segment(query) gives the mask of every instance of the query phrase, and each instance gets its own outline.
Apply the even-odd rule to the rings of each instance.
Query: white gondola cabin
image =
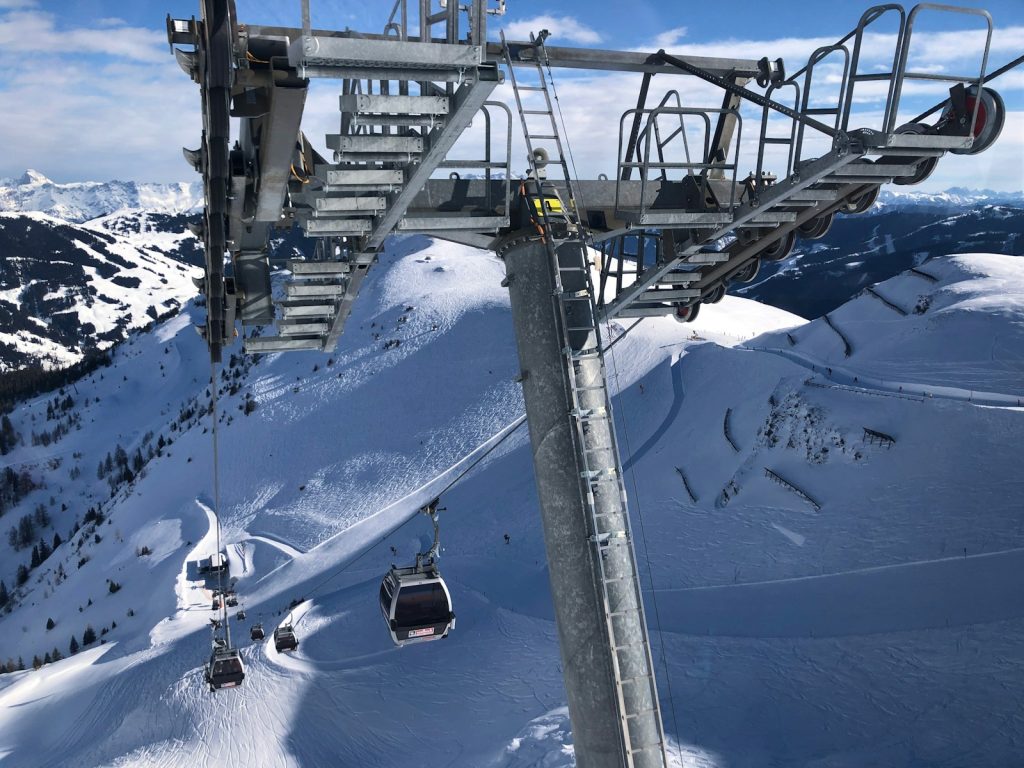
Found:
[[[291,624],[284,624],[274,630],[274,636],[275,648],[278,652],[287,651],[291,651],[297,649],[299,642],[297,637]]]
[[[239,652],[234,649],[214,649],[205,670],[205,677],[211,692],[224,688],[237,687],[241,685],[245,677],[244,665]]]
[[[450,593],[436,566],[432,562],[424,565],[401,568],[393,566],[383,580],[379,595],[381,612],[387,623],[394,643],[399,646],[445,638],[455,625],[455,620]]]

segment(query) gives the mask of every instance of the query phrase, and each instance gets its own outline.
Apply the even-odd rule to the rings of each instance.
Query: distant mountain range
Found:
[[[0,211],[17,212],[39,212],[74,223],[81,223],[122,210],[141,210],[170,214],[180,214],[203,205],[203,191],[201,182],[163,184],[116,181],[96,182],[55,183],[36,170],[28,170],[18,179],[0,179]]]
[[[89,348],[107,348],[130,332],[175,309],[196,293],[190,277],[199,273],[188,265],[202,264],[201,245],[185,226],[197,218],[203,202],[202,183],[149,184],[123,181],[58,183],[31,169],[16,179],[0,179],[0,371],[41,363],[47,367],[62,367],[79,361]],[[792,257],[778,264],[764,264],[754,284],[733,286],[732,292],[812,318],[834,309],[869,285],[884,280],[936,254],[979,251],[1024,255],[1024,194],[953,188],[939,194],[884,189],[875,207],[867,215],[838,217],[830,233],[819,241],[800,241]],[[277,237],[271,245],[274,252],[302,253],[309,244],[297,229]]]

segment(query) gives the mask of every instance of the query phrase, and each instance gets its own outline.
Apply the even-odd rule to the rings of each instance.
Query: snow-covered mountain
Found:
[[[18,179],[0,179],[0,211],[17,212],[40,212],[71,222],[80,223],[123,210],[146,210],[154,213],[177,214],[187,212],[203,204],[202,182],[161,184],[117,181],[97,182],[55,183],[36,170],[28,170]]]
[[[911,188],[885,187],[881,191],[877,202],[870,212],[878,213],[889,207],[925,207],[954,208],[978,208],[989,205],[1008,204],[1018,207],[1024,206],[1024,191],[1007,192],[988,190],[976,190],[959,187],[950,188],[942,192],[922,192]]]
[[[78,362],[91,350],[102,350],[125,338],[128,333],[174,311],[196,292],[191,277],[202,273],[194,267],[201,255],[198,242],[185,228],[186,216],[142,211],[127,211],[94,219],[78,225],[43,213],[0,213],[0,371],[36,365],[57,369]]]
[[[2,522],[16,531],[0,541],[0,576],[14,601],[0,621],[0,661],[73,655],[40,668],[0,674],[0,754],[9,766],[333,765],[567,768],[572,754],[527,435],[521,428],[443,497],[441,566],[454,596],[458,625],[445,642],[393,648],[376,605],[380,578],[391,563],[409,561],[430,539],[429,525],[416,510],[507,434],[522,412],[509,310],[498,259],[476,250],[410,237],[393,241],[368,278],[337,353],[230,358],[220,375],[221,522],[230,568],[248,618],[233,628],[248,669],[242,688],[210,695],[200,677],[209,649],[210,588],[196,567],[214,548],[207,358],[201,340],[188,329],[194,307],[119,346],[109,368],[16,408],[0,437],[16,481],[4,480]],[[1024,431],[1024,262],[1012,257],[968,255],[933,259],[814,323],[737,297],[705,308],[694,325],[648,318],[613,347],[608,363],[673,766],[1013,765],[1024,737],[1016,694],[1024,682],[1024,569],[1016,454]],[[247,626],[260,620],[268,630],[293,620],[301,641],[295,654],[278,654],[270,641],[249,643]]]
[[[851,216],[837,215],[827,236],[817,241],[798,240],[791,256],[779,263],[764,262],[754,283],[733,286],[733,292],[810,318],[835,310],[868,286],[890,278],[933,257],[953,253],[985,252],[1024,256],[1024,199],[1021,194],[976,192],[953,189],[937,195],[883,191],[879,202],[866,214]]]

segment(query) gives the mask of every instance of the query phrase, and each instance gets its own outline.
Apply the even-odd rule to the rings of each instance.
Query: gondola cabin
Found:
[[[379,598],[381,611],[388,625],[393,642],[399,646],[444,638],[456,624],[450,594],[445,583],[436,567],[432,564],[428,566],[399,568],[393,566],[382,582]]]
[[[214,651],[206,667],[205,676],[210,688],[211,692],[219,689],[240,686],[245,676],[244,666],[239,651],[232,649]]]
[[[264,630],[261,624],[256,624],[251,627],[250,633],[250,637],[252,641],[256,641],[264,639],[265,635]]]
[[[290,624],[283,624],[274,631],[274,636],[275,648],[278,652],[295,650],[298,646],[299,642]]]

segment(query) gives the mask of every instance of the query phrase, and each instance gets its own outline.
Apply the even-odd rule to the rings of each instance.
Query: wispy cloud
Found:
[[[667,30],[659,34],[654,38],[653,45],[656,49],[669,48],[677,46],[687,34],[688,30],[685,26]]]
[[[549,15],[542,15],[531,18],[515,21],[510,21],[502,25],[508,38],[515,40],[526,40],[531,32],[539,32],[542,28],[550,31],[552,35],[552,43],[556,45],[570,42],[585,45],[592,45],[602,42],[603,38],[597,31],[571,16],[556,17]]]
[[[180,158],[177,146],[198,144],[200,117],[197,88],[182,74],[168,52],[162,32],[124,26],[60,26],[52,14],[16,9],[0,13],[0,68],[20,73],[0,83],[0,97],[5,117],[0,123],[0,142],[9,149],[0,158],[0,176],[15,176],[28,167],[37,167],[59,181],[116,178],[143,181],[186,180],[192,173]]]
[[[5,53],[35,53],[51,55],[66,55],[99,54],[147,62],[156,62],[166,57],[166,49],[160,50],[166,39],[159,31],[149,29],[123,26],[100,28],[81,27],[66,29],[57,29],[54,14],[37,11],[15,10],[0,18],[0,48]]]

